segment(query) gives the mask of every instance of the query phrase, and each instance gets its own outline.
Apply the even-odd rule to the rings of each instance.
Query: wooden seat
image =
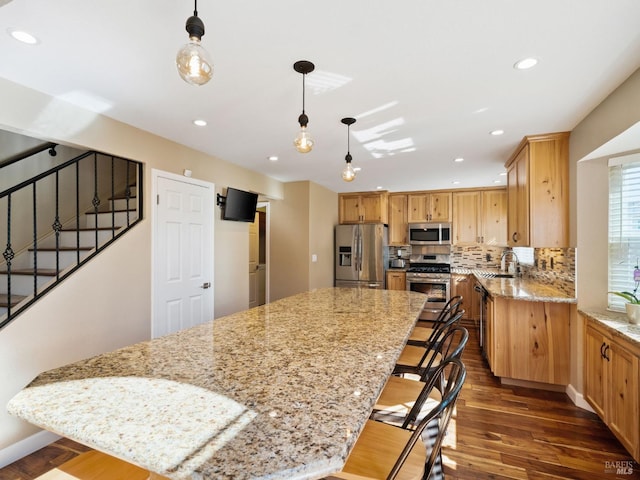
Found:
[[[431,389],[428,398],[421,399],[424,390],[429,387],[428,383],[430,379],[428,377],[420,380],[414,380],[395,376],[391,376],[385,385],[373,408],[371,419],[399,426],[409,424],[413,415],[418,419],[421,417],[421,412],[428,411],[442,399],[442,392],[447,392],[447,384],[445,380],[435,382],[435,389]],[[460,358],[468,341],[469,335],[467,329],[459,326],[449,330],[442,343],[443,348],[438,353],[447,360],[454,358]],[[421,406],[415,405],[421,401],[425,403]]]
[[[439,366],[442,374],[446,368],[450,371],[450,387],[440,401],[416,423],[411,423],[407,429],[368,419],[349,456],[341,472],[333,474],[330,478],[336,478],[354,480],[360,479],[401,480],[417,480],[429,478],[440,456],[441,445],[458,396],[466,375],[465,367],[459,359],[450,359]],[[431,381],[431,390],[436,383]]]
[[[451,298],[440,311],[435,318],[426,320],[419,320],[411,333],[407,343],[411,345],[423,345],[429,341],[437,328],[459,312],[464,297],[458,295]]]
[[[459,322],[465,311],[460,309],[457,314],[449,318],[443,323],[435,329],[434,333],[429,340],[421,345],[406,345],[400,355],[397,361],[393,374],[414,374],[422,377],[432,369],[441,363],[442,357],[439,352],[440,348],[439,344],[446,335],[450,328],[454,328]]]

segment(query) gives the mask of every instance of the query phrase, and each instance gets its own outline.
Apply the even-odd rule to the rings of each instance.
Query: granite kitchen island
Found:
[[[126,347],[40,374],[7,404],[9,412],[27,421],[161,475],[174,479],[316,479],[340,470],[392,369],[427,298],[419,292],[329,288],[303,293],[164,337]]]

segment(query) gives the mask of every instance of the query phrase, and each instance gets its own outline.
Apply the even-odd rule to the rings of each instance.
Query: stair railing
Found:
[[[142,163],[93,151],[89,151],[3,191],[0,195],[0,202],[6,202],[6,244],[3,254],[5,269],[1,273],[6,275],[6,294],[0,294],[0,305],[6,307],[6,313],[0,316],[0,330],[45,294],[125,233],[143,218]],[[19,248],[19,253],[32,252],[33,290],[25,295],[15,293],[12,288],[12,279],[18,274],[24,276],[30,274],[31,266],[19,267],[13,265],[17,255],[15,248]],[[55,266],[52,270],[38,265],[45,251],[53,251],[55,255]],[[71,229],[75,230],[75,246],[62,246],[61,241],[62,232]],[[24,228],[24,212],[30,210],[24,202],[31,201],[32,227]],[[94,230],[92,245],[82,244],[81,232]],[[81,227],[81,215],[93,216],[92,227]],[[61,254],[76,251],[75,259],[65,266]],[[39,286],[39,278],[44,275],[50,276],[54,280]],[[21,219],[15,219],[17,200],[20,204]],[[116,209],[115,202],[120,199],[125,207]],[[120,212],[124,214],[121,226],[116,221]],[[102,206],[106,196],[111,201],[111,205]],[[24,237],[27,230],[31,230],[31,240]],[[134,197],[131,190],[134,186],[138,190]],[[100,232],[106,232],[106,238],[101,239]],[[0,222],[5,213],[0,209]],[[43,246],[53,241],[54,247]],[[22,228],[15,228],[19,221]],[[18,240],[19,246],[12,245]],[[110,221],[100,219],[110,217]],[[118,197],[120,191],[125,192]]]

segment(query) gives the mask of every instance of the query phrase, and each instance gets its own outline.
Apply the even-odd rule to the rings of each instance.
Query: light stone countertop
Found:
[[[427,298],[417,292],[359,289],[329,288],[303,293],[164,337],[126,347],[41,374],[7,404],[8,412],[31,423],[173,479],[317,479],[340,470],[392,369]]]
[[[621,312],[616,312],[604,310],[582,309],[578,309],[579,313],[596,321],[605,327],[613,336],[618,336],[639,346],[640,346],[640,325],[633,324],[629,323],[626,314]]]
[[[544,284],[534,280],[522,277],[506,278],[486,278],[481,275],[486,272],[491,273],[498,273],[497,270],[492,270],[488,269],[484,270],[478,269],[456,268],[452,273],[465,274],[473,274],[476,279],[492,297],[500,297],[518,300],[542,302],[567,303],[577,303],[577,299],[550,285]]]

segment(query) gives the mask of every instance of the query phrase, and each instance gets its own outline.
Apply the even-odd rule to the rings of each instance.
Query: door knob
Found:
[[[211,283],[210,282],[206,282],[202,284],[201,288],[206,289],[207,289],[211,287]]]

